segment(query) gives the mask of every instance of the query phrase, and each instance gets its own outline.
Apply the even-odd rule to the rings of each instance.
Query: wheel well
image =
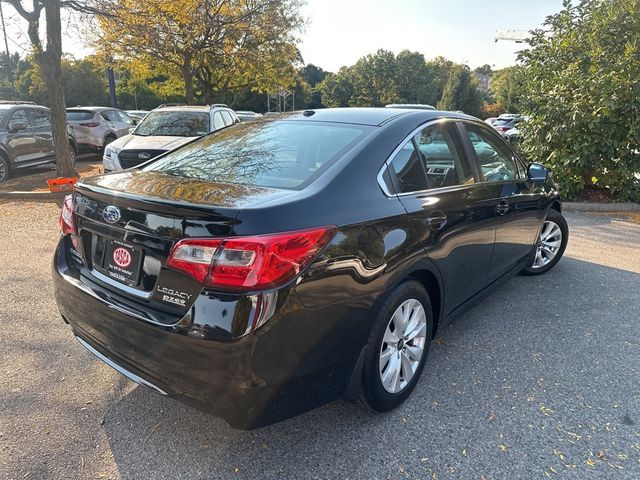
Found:
[[[435,336],[440,318],[442,297],[439,284],[434,274],[427,270],[419,270],[410,274],[408,278],[413,279],[423,284],[429,295],[432,304],[433,324],[432,338],[436,337]]]
[[[555,210],[560,213],[561,213],[561,206],[560,202],[556,200],[551,204],[550,208]]]

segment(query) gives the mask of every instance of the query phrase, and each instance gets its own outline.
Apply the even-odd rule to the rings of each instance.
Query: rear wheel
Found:
[[[360,399],[364,405],[376,411],[383,412],[397,407],[409,396],[416,385],[424,367],[429,350],[433,323],[431,304],[429,295],[421,284],[415,281],[407,281],[398,286],[389,296],[379,311],[371,333],[363,369],[363,386]]]
[[[2,155],[0,155],[0,182],[2,182],[8,179],[10,175],[10,169],[9,164],[6,158]]]
[[[75,166],[77,158],[77,153],[75,148],[73,144],[71,143],[69,143],[69,152],[71,159],[71,165],[74,166]]]
[[[569,232],[567,223],[563,215],[555,210],[549,210],[541,231],[536,248],[527,266],[523,269],[522,274],[527,275],[534,275],[543,274],[555,266],[562,256],[567,245]]]

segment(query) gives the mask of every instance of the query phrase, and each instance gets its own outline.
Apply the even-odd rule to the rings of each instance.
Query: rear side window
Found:
[[[220,112],[220,111],[214,113],[214,129],[217,130],[221,129],[225,127],[225,124]]]
[[[237,124],[234,128],[221,130],[171,152],[144,168],[145,171],[157,171],[172,175],[212,182],[223,182],[279,188],[298,189],[315,178],[366,136],[374,127],[355,125],[280,120]]]
[[[30,126],[30,123],[27,114],[25,110],[21,109],[22,110],[17,110],[12,113],[7,126],[9,131],[13,130],[17,124],[21,123],[27,125],[25,126]]]
[[[47,111],[38,109],[33,109],[28,111],[28,113],[32,126],[37,127],[47,127],[51,125],[49,113]]]
[[[234,123],[232,118],[228,111],[220,111],[221,115],[222,115],[225,126],[229,126],[233,124]]]
[[[70,121],[81,121],[93,119],[94,115],[94,111],[80,110],[67,110],[67,119]]]
[[[466,124],[465,128],[475,151],[480,170],[484,180],[488,182],[499,182],[503,181],[516,180],[521,177],[517,162],[513,154],[508,147],[504,144],[490,132],[482,128],[472,124]]]
[[[404,145],[391,161],[391,167],[396,176],[400,193],[408,193],[437,188],[468,184],[472,184],[475,180],[471,169],[464,160],[458,138],[449,125],[440,123],[426,128],[417,133],[411,140]]]

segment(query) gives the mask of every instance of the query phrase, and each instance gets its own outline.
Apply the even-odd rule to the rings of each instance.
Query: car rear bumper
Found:
[[[130,315],[109,301],[109,296],[80,280],[67,263],[63,239],[56,251],[53,264],[53,279],[55,295],[60,312],[82,345],[103,361],[135,382],[224,419],[233,427],[243,429],[258,428],[298,414],[342,396],[347,386],[362,345],[354,339],[329,337],[335,327],[339,336],[350,322],[343,322],[340,329],[341,311],[348,314],[350,310],[335,306],[312,312],[303,308],[294,291],[280,299],[274,316],[260,328],[237,338],[215,324],[219,320],[211,317],[211,311],[224,316],[228,311],[233,318],[223,321],[239,323],[250,322],[232,300],[214,298],[211,294],[201,295],[198,301],[207,302],[194,305],[189,315],[176,324],[168,326],[153,324]],[[312,331],[303,331],[308,324]]]

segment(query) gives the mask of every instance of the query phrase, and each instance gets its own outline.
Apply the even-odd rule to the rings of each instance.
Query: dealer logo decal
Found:
[[[117,247],[113,252],[113,260],[119,267],[124,268],[128,267],[131,263],[132,259],[130,252],[126,249],[121,247]]]

